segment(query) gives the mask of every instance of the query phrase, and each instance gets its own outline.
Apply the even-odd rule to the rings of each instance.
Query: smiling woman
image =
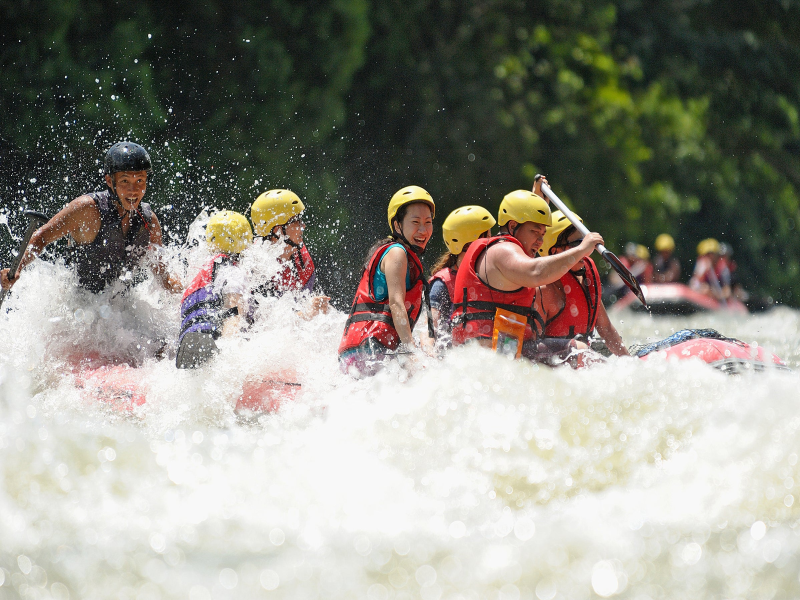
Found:
[[[433,337],[422,336],[420,344],[415,342],[412,332],[424,303],[430,315],[430,308],[427,287],[420,258],[432,235],[435,205],[429,193],[419,186],[408,186],[395,193],[388,206],[388,220],[392,233],[390,237],[374,244],[370,251],[351,309],[339,348],[339,357],[341,370],[357,377],[373,375],[381,368],[384,361],[398,353],[413,354],[421,347],[428,355],[433,352]]]

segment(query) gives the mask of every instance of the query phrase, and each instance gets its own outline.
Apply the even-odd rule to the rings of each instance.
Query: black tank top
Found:
[[[73,247],[73,260],[76,265],[80,285],[97,294],[129,271],[134,275],[125,281],[135,282],[140,268],[139,264],[150,242],[150,234],[142,218],[146,219],[149,227],[153,213],[148,203],[140,203],[139,208],[140,216],[135,210],[131,214],[131,223],[127,236],[122,232],[122,219],[108,191],[86,194],[95,201],[101,217],[101,227],[95,239],[89,244],[77,245]]]

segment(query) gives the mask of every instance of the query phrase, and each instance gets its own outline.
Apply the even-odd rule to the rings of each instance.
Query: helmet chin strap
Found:
[[[126,214],[131,212],[130,210],[126,210],[121,201],[118,195],[116,187],[116,181],[113,172],[110,176],[112,180],[112,184],[111,188],[112,192],[112,198],[119,206],[123,211],[123,219]]]
[[[413,244],[408,240],[402,232],[397,233],[396,228],[391,237],[402,242],[406,245],[419,257],[421,257],[424,255],[426,248]]]
[[[277,241],[282,238],[282,241],[286,244],[290,246],[298,249],[303,247],[304,243],[297,243],[292,240],[286,233],[286,225],[280,225],[281,230],[281,234],[277,235],[271,232],[266,236],[267,239]]]

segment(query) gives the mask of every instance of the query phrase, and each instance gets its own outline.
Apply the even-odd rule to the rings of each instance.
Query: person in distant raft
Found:
[[[23,269],[50,244],[65,236],[70,236],[73,243],[71,257],[76,266],[79,284],[90,292],[98,293],[120,280],[126,284],[137,282],[142,261],[150,248],[162,245],[162,231],[158,220],[150,205],[142,201],[152,169],[151,158],[142,146],[131,142],[121,142],[112,146],[106,154],[104,162],[105,180],[108,190],[84,194],[73,200],[35,232],[15,274],[8,273],[8,269],[0,270],[0,283],[3,289],[9,289],[15,282]],[[179,280],[170,276],[166,268],[156,256],[152,256],[150,268],[164,287],[176,293],[182,289]]]
[[[473,340],[484,346],[496,346],[497,350],[539,360],[541,351],[537,339],[543,331],[543,320],[534,307],[536,288],[558,280],[574,266],[592,253],[596,245],[604,241],[598,233],[590,233],[576,247],[553,256],[537,257],[536,253],[542,245],[546,229],[552,224],[550,207],[542,197],[530,191],[518,190],[506,195],[500,205],[498,219],[501,230],[497,236],[473,241],[456,275],[452,320],[452,338],[454,347]]]
[[[278,260],[281,269],[279,273],[254,291],[266,296],[280,296],[288,292],[313,292],[316,276],[314,262],[303,240],[303,234],[305,227],[302,217],[305,207],[299,197],[292,191],[283,189],[274,189],[261,194],[251,206],[251,217],[255,236],[262,238],[267,243],[284,245]],[[318,295],[311,298],[311,309],[304,316],[311,317],[319,313],[327,313],[329,297]]]
[[[181,327],[176,364],[177,368],[196,368],[206,361],[217,351],[215,340],[222,336],[234,335],[248,324],[249,307],[246,300],[249,296],[250,290],[244,270],[238,267],[239,256],[253,241],[252,229],[245,216],[239,213],[225,210],[211,216],[206,227],[206,238],[209,249],[214,255],[193,279],[183,295],[181,303]]]
[[[418,186],[408,186],[395,193],[389,202],[388,218],[391,234],[389,238],[378,241],[371,247],[355,296],[338,351],[341,370],[355,377],[372,376],[382,368],[385,361],[399,354],[433,353],[433,326],[429,311],[429,337],[422,335],[420,347],[414,339],[412,331],[421,313],[424,303],[429,308],[427,285],[420,259],[432,235],[435,205],[430,193]]]
[[[719,241],[714,238],[708,238],[701,241],[697,247],[698,258],[688,286],[725,304],[732,296],[730,271],[725,261],[720,260],[721,250]]]
[[[653,261],[653,283],[674,283],[679,281],[681,272],[681,268],[680,263],[674,255],[675,245],[674,239],[669,234],[663,233],[656,237],[654,246],[657,253]]]
[[[442,227],[444,240],[447,250],[439,259],[431,270],[433,274],[429,281],[430,287],[430,297],[433,319],[437,332],[437,341],[445,345],[449,345],[451,328],[450,319],[453,307],[452,302],[454,291],[456,274],[470,244],[475,240],[491,236],[491,229],[497,222],[485,208],[478,206],[463,206],[451,212],[443,223]]]
[[[545,321],[544,337],[548,339],[560,339],[571,340],[578,336],[585,343],[596,329],[610,351],[616,356],[628,356],[627,351],[618,332],[610,321],[602,301],[602,285],[595,263],[587,256],[577,263],[557,281],[539,288],[537,296],[536,305]],[[548,228],[539,252],[541,256],[554,256],[579,245],[582,239],[581,233],[575,228],[561,211],[554,211],[552,215],[552,226]]]

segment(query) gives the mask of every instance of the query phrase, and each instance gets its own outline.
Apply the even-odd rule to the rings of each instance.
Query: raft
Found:
[[[75,385],[82,390],[82,395],[85,401],[95,404],[102,404],[120,412],[131,413],[147,402],[148,384],[140,369],[126,364],[119,364],[78,370],[74,373]],[[292,368],[248,377],[242,384],[242,391],[233,401],[234,410],[238,413],[274,413],[287,404],[296,401],[302,393],[302,386],[298,379],[298,375]]]
[[[610,310],[615,311],[627,309],[639,312],[649,312],[654,315],[689,315],[701,312],[720,312],[732,314],[749,314],[746,305],[734,298],[729,299],[725,304],[711,297],[696,291],[684,284],[676,283],[669,284],[648,284],[640,286],[650,309],[644,307],[633,294],[628,293],[611,306]]]
[[[737,374],[749,371],[763,371],[769,368],[787,370],[787,366],[781,358],[756,344],[749,344],[733,338],[729,338],[712,329],[689,329],[679,331],[661,341],[642,346],[631,346],[630,354],[646,361],[653,356],[659,356],[667,359],[678,360],[698,359],[721,371],[731,374]]]

